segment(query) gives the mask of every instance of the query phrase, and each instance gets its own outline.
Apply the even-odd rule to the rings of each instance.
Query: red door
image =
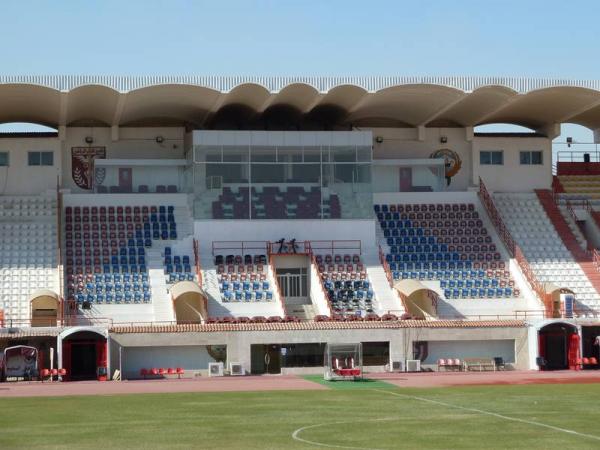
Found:
[[[408,192],[412,191],[412,168],[408,167],[401,167],[399,174],[399,192]]]
[[[120,192],[125,192],[129,193],[132,192],[132,168],[119,168],[119,187]]]

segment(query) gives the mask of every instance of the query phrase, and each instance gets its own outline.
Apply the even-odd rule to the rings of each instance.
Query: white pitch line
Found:
[[[403,398],[412,399],[461,410],[490,416],[510,421],[522,423],[549,429],[556,431],[578,436],[599,441],[600,441],[600,436],[592,435],[550,425],[539,422],[507,416],[500,414],[475,408],[465,407],[426,398],[377,389],[373,389],[376,391]]]
[[[400,418],[380,418],[376,419],[365,419],[324,423],[311,425],[299,428],[292,433],[292,439],[311,445],[323,447],[343,449],[360,450],[379,450],[381,449],[338,445],[332,444],[328,444],[316,441],[312,441],[299,437],[300,433],[306,430],[316,428],[327,426],[344,424],[359,423],[381,421],[385,421],[400,420]]]

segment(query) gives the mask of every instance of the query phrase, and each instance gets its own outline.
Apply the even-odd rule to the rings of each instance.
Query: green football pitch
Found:
[[[29,398],[0,398],[0,449],[189,449],[196,448],[219,449],[314,449],[322,448],[355,449],[443,449],[458,448],[481,449],[539,449],[600,448],[600,384],[463,387],[426,389],[397,388],[382,382],[348,383],[330,383],[328,390],[174,394],[158,394]]]

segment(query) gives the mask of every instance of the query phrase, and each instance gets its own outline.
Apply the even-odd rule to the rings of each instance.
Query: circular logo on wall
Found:
[[[429,158],[438,159],[443,158],[445,162],[445,177],[448,185],[450,185],[451,179],[460,171],[462,164],[460,157],[456,152],[452,150],[447,148],[443,148],[436,151],[431,154]]]

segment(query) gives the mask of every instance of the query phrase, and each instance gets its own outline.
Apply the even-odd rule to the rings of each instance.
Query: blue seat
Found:
[[[261,291],[257,291],[253,294],[255,295],[255,300],[258,301],[262,300],[263,298],[263,292]]]
[[[244,291],[244,300],[247,301],[251,301],[253,298],[253,293],[250,291]]]
[[[131,303],[133,297],[131,292],[125,292],[124,297],[125,304],[126,303]]]
[[[230,291],[225,290],[223,293],[223,300],[227,302],[227,301],[231,301],[233,296],[233,293]]]
[[[134,292],[133,298],[135,303],[140,303],[142,300],[142,296],[141,292]]]
[[[235,300],[238,301],[242,301],[243,295],[242,291],[237,290],[237,291],[234,292]]]
[[[266,301],[267,300],[271,300],[273,299],[273,295],[272,291],[267,291],[265,294]]]
[[[151,298],[150,292],[144,292],[143,295],[143,302],[146,303],[150,302]]]
[[[106,303],[112,303],[114,298],[112,293],[106,293],[105,298]]]
[[[119,292],[118,291],[115,295],[115,303],[122,303],[123,299],[123,294]]]

